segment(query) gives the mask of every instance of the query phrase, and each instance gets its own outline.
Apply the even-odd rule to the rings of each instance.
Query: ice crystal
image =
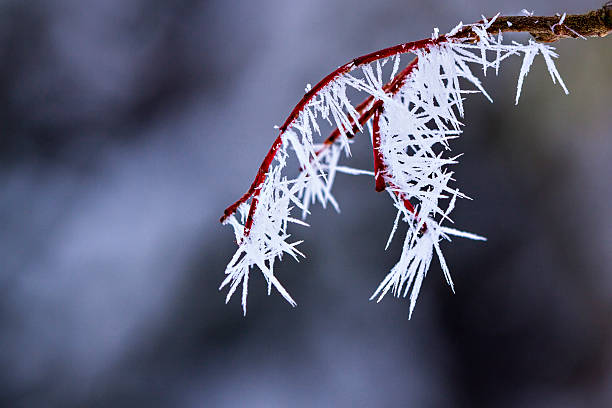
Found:
[[[320,91],[302,110],[282,137],[282,144],[261,187],[250,233],[245,237],[244,226],[249,207],[244,203],[239,209],[239,215],[233,215],[226,221],[234,228],[238,249],[226,269],[226,278],[220,287],[229,286],[226,302],[242,283],[242,305],[245,314],[249,273],[251,266],[258,266],[268,283],[268,295],[273,287],[293,306],[294,301],[275,276],[273,269],[275,260],[287,254],[297,260],[302,255],[295,247],[302,241],[291,241],[287,228],[289,223],[308,225],[291,215],[296,207],[304,220],[311,204],[318,201],[325,207],[328,203],[339,211],[339,206],[332,194],[331,189],[337,172],[375,176],[373,172],[353,169],[338,165],[342,152],[350,156],[350,142],[347,137],[360,115],[346,95],[349,88],[372,95],[375,101],[382,101],[384,108],[379,118],[381,152],[385,170],[383,176],[398,213],[387,244],[391,242],[401,220],[408,226],[400,259],[382,281],[371,298],[380,301],[389,291],[396,296],[410,297],[410,316],[414,309],[421,286],[435,254],[439,261],[444,277],[454,292],[454,287],[449,268],[443,256],[440,243],[454,236],[484,241],[480,236],[443,226],[448,223],[457,198],[467,198],[453,183],[453,174],[449,169],[459,156],[450,154],[450,140],[462,135],[463,100],[467,93],[481,93],[491,101],[480,81],[472,71],[473,67],[479,67],[485,76],[490,68],[497,74],[503,61],[512,56],[522,57],[523,61],[518,77],[516,99],[518,103],[525,78],[536,56],[542,55],[552,79],[568,92],[552,60],[557,57],[552,47],[530,40],[525,45],[516,42],[504,43],[501,33],[493,35],[486,31],[497,17],[469,27],[477,36],[478,42],[451,39],[464,27],[460,22],[447,36],[448,40],[414,51],[419,62],[396,94],[388,93],[383,87],[387,81],[382,68],[386,61],[377,61],[340,76]],[[338,128],[341,136],[331,145],[318,144],[313,141],[321,132],[318,122],[321,118]],[[289,154],[294,154],[301,168],[292,180],[283,175]],[[392,78],[399,70],[400,55],[393,56]],[[371,119],[367,126],[371,132]]]

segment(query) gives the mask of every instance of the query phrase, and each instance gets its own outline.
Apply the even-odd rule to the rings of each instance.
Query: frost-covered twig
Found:
[[[227,302],[242,283],[242,307],[245,314],[249,272],[253,265],[260,269],[268,283],[268,294],[273,286],[294,306],[294,301],[273,274],[274,261],[285,253],[297,259],[302,254],[295,248],[299,242],[288,242],[287,224],[292,223],[307,225],[290,214],[296,206],[305,218],[313,202],[340,208],[330,191],[337,172],[374,175],[376,191],[388,190],[398,212],[389,242],[397,229],[399,220],[406,222],[408,228],[400,260],[378,287],[372,298],[380,299],[390,291],[397,296],[410,296],[410,314],[413,309],[422,283],[435,252],[449,286],[454,286],[440,247],[440,241],[456,236],[473,239],[484,239],[478,236],[443,226],[450,218],[456,199],[467,197],[451,184],[453,175],[447,168],[456,162],[457,156],[448,156],[449,141],[462,133],[463,99],[466,94],[480,92],[490,99],[471,67],[478,66],[485,75],[490,68],[497,74],[503,61],[510,56],[523,57],[515,98],[518,103],[524,79],[537,55],[542,55],[553,80],[568,92],[552,60],[557,57],[552,47],[541,43],[568,37],[606,36],[612,30],[612,6],[606,5],[602,9],[581,15],[566,15],[555,17],[535,17],[531,15],[510,17],[497,16],[469,25],[459,24],[445,36],[438,36],[437,30],[431,38],[402,44],[356,58],[338,68],[306,92],[279,130],[279,134],[265,158],[249,190],[235,203],[226,209],[221,221],[233,226],[239,248],[229,264],[221,288],[228,286]],[[351,138],[365,126],[371,130],[375,172],[368,172],[337,165],[342,153],[349,155]],[[538,41],[504,43],[502,33],[509,31],[530,32]],[[295,178],[288,178],[284,173],[289,153],[295,154],[301,170]],[[337,129],[320,144],[315,143],[315,136],[320,135],[319,119],[327,121]],[[346,93],[351,89],[368,94],[367,100],[354,107]],[[413,53],[417,58],[400,71],[400,55]],[[383,67],[390,61],[394,65],[388,81],[385,77]]]

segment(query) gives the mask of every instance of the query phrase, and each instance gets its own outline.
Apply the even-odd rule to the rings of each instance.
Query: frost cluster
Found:
[[[226,302],[242,283],[242,307],[245,314],[249,273],[252,266],[258,266],[268,283],[268,295],[273,285],[290,304],[296,304],[275,276],[273,269],[275,260],[286,254],[296,259],[302,255],[295,247],[302,241],[293,241],[287,230],[288,223],[307,224],[291,215],[293,209],[299,209],[303,220],[308,214],[309,205],[318,201],[325,207],[329,203],[338,211],[338,205],[331,192],[336,172],[375,176],[373,172],[347,168],[338,164],[342,153],[350,155],[348,134],[360,116],[347,96],[347,89],[352,88],[383,102],[384,109],[380,117],[380,145],[385,171],[383,175],[397,214],[387,245],[391,242],[400,220],[408,226],[400,259],[383,280],[371,297],[379,301],[390,291],[396,296],[410,296],[410,316],[414,308],[423,280],[436,253],[447,283],[454,289],[449,269],[442,254],[440,243],[455,236],[484,241],[480,236],[443,226],[448,223],[457,198],[467,198],[453,184],[452,172],[448,169],[460,156],[450,154],[450,141],[462,134],[463,100],[467,93],[482,93],[486,98],[491,99],[473,72],[474,67],[481,69],[485,76],[490,68],[497,74],[503,61],[510,56],[519,56],[523,61],[518,78],[516,98],[518,104],[524,80],[537,54],[542,55],[553,80],[567,90],[553,62],[557,56],[552,47],[531,40],[525,44],[515,42],[503,43],[501,33],[494,35],[486,32],[495,19],[469,27],[477,36],[478,42],[453,39],[452,35],[465,27],[460,24],[447,35],[447,40],[413,52],[418,57],[418,64],[395,95],[388,94],[383,88],[387,80],[382,73],[385,60],[362,66],[337,78],[316,95],[282,136],[282,145],[266,178],[261,187],[250,233],[245,238],[244,227],[249,205],[243,204],[236,215],[226,221],[234,228],[238,249],[226,269],[226,277],[220,287],[229,286]],[[318,123],[324,119],[340,130],[341,135],[333,145],[316,144],[313,139],[321,133]],[[290,179],[283,175],[289,154],[295,154],[301,169],[294,169],[297,176]],[[391,79],[399,70],[400,58],[398,54],[394,58]],[[371,129],[371,119],[367,126]]]

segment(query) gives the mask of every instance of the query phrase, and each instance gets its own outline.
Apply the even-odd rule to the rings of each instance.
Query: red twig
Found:
[[[249,189],[240,199],[226,209],[220,220],[222,223],[237,210],[240,205],[252,197],[249,213],[245,222],[244,237],[248,236],[253,223],[253,218],[258,202],[259,191],[265,179],[271,164],[278,150],[282,144],[282,136],[298,117],[300,113],[318,93],[337,78],[360,66],[382,59],[394,56],[398,54],[408,53],[446,41],[446,37],[440,37],[435,39],[427,39],[401,44],[358,57],[336,69],[317,84],[308,92],[304,96],[292,111],[284,123],[280,128],[279,133],[268,153],[261,164],[256,177]]]
[[[380,117],[384,107],[382,105],[374,111],[372,128],[373,136],[373,150],[374,162],[375,184],[375,189],[377,192],[381,192],[385,190],[385,185],[386,185],[384,177],[385,167],[382,152],[380,149],[381,145],[380,136]]]

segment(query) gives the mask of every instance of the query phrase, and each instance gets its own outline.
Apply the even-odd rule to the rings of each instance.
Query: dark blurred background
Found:
[[[267,297],[263,277],[256,271],[250,281],[248,316],[243,318],[237,296],[227,306],[217,288],[235,248],[232,230],[217,223],[223,209],[246,190],[275,135],[273,125],[282,123],[308,83],[315,83],[335,67],[356,56],[397,43],[429,36],[435,26],[445,33],[459,21],[472,22],[494,13],[519,14],[522,7],[544,14],[584,12],[601,6],[600,1],[502,1],[312,0],[306,1],[2,0],[0,12],[0,405],[10,407],[303,407],[326,406],[497,407],[612,407],[612,105],[612,38],[558,42],[558,67],[571,92],[567,97],[552,83],[541,58],[533,65],[518,108],[513,103],[520,61],[509,62],[498,77],[489,75],[485,81],[496,104],[476,95],[467,100],[464,137],[454,143],[454,151],[466,153],[454,170],[459,188],[475,199],[459,203],[453,217],[458,228],[488,236],[486,244],[458,239],[443,247],[455,281],[456,295],[446,286],[438,264],[432,264],[412,320],[408,320],[408,301],[388,297],[378,305],[367,299],[400,255],[402,237],[385,253],[384,247],[395,213],[387,196],[375,193],[371,178],[340,176],[334,188],[343,213],[315,209],[308,228],[293,229],[309,258],[298,264],[289,259],[278,265],[277,274],[300,305],[293,310],[277,293]],[[362,134],[353,147],[352,166],[371,169],[370,141]]]

